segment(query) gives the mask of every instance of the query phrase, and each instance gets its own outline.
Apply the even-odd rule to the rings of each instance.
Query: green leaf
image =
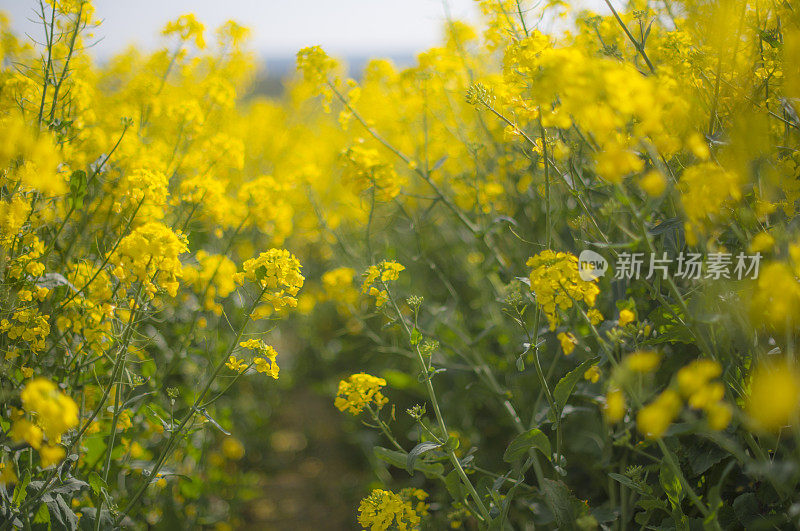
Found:
[[[51,528],[50,515],[49,510],[46,504],[42,503],[37,511],[34,516],[32,524],[38,524],[46,526],[46,529],[50,530]]]
[[[576,368],[571,371],[558,382],[553,393],[554,398],[559,416],[563,410],[576,384],[580,380],[587,369],[598,361],[600,357],[594,357],[583,362]]]
[[[460,440],[455,436],[450,436],[444,445],[445,448],[455,451],[456,450],[460,447]]]
[[[437,161],[429,171],[429,173],[433,172],[441,168],[448,158],[448,156],[443,156]]]
[[[614,473],[608,473],[609,477],[614,480],[626,487],[641,494],[645,495],[649,494],[642,486],[634,481],[628,477],[620,474]]]
[[[722,473],[719,480],[709,491],[707,497],[709,510],[709,514],[704,520],[704,526],[707,528],[719,528],[718,516],[720,511],[723,507],[723,501],[721,497],[722,487],[730,472],[736,465],[735,461],[731,460],[725,468]]]
[[[423,337],[420,331],[415,327],[414,328],[410,334],[410,341],[411,345],[416,345],[420,343],[423,338]]]
[[[668,465],[666,462],[662,462],[659,475],[659,481],[673,508],[678,508],[684,495],[681,483],[679,479]]]
[[[414,466],[416,461],[419,456],[429,451],[439,448],[439,444],[432,442],[423,442],[416,445],[408,454],[406,460],[406,470],[413,476]]]
[[[107,488],[106,482],[102,479],[98,473],[93,471],[89,476],[88,482],[92,490],[95,495],[99,495],[103,488]]]
[[[552,452],[550,442],[546,435],[538,429],[534,428],[516,436],[510,443],[503,456],[504,461],[510,463],[522,458],[532,448],[538,449],[550,461]]]
[[[58,495],[46,501],[51,519],[51,523],[58,529],[66,529],[73,531],[77,529],[78,525],[78,519],[68,504],[64,501],[60,495]]]
[[[398,468],[405,469],[407,462],[407,453],[396,451],[377,446],[373,448],[376,457]],[[430,477],[441,477],[444,472],[444,466],[440,463],[427,463],[417,461],[414,465],[414,470],[419,471]]]
[[[81,530],[90,531],[94,531],[95,525],[95,521],[97,517],[97,512],[96,508],[90,507],[81,509],[82,516],[79,523]],[[100,529],[114,529],[113,521],[110,512],[104,508],[100,512]],[[126,524],[127,516],[122,523],[122,529],[127,528]]]
[[[668,514],[669,514],[669,508],[667,504],[664,500],[657,498],[644,498],[639,500],[636,504],[639,508],[640,507],[646,511],[651,511],[662,510]]]
[[[558,529],[576,529],[575,523],[577,518],[577,506],[580,502],[572,495],[568,488],[563,482],[553,480],[546,478],[542,478],[541,484],[542,494],[547,504],[554,516]]]
[[[69,181],[70,188],[69,201],[71,206],[73,205],[77,208],[82,208],[84,203],[84,199],[87,194],[88,179],[85,171],[81,170],[74,170],[70,176]]]
[[[22,502],[26,499],[27,493],[27,487],[31,480],[30,472],[26,470],[26,471],[22,479],[16,486],[12,500],[12,502],[15,507],[19,507]]]
[[[73,477],[68,478],[56,486],[50,488],[49,491],[50,493],[61,494],[70,494],[89,486],[86,482],[77,479]]]
[[[463,483],[456,470],[452,470],[445,478],[444,483],[449,493],[454,500],[461,502],[467,498],[467,493]]]

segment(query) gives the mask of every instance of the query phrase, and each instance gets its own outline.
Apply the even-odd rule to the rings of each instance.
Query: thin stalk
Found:
[[[260,302],[267,288],[263,288],[254,300],[246,314],[245,319],[235,338],[206,381],[194,402],[177,426],[171,426],[172,432],[170,437],[159,456],[154,466],[132,498],[120,513],[115,521],[116,526],[130,510],[134,507],[163,465],[170,452],[173,445],[184,428],[197,412],[198,407],[203,401],[219,373],[239,343],[247,326],[250,322],[252,313]]]
[[[439,439],[438,441],[443,447],[456,471],[475,502],[484,521],[488,521],[490,517],[488,510],[463,469],[459,460],[452,449],[445,445],[448,436],[448,432],[430,376],[423,355],[416,344],[414,348],[421,371],[424,373],[426,389],[434,411],[434,415],[436,419],[444,441]],[[387,293],[389,298],[408,337],[411,337],[411,331],[394,297],[391,293],[386,283],[382,281],[383,286]]]
[[[646,53],[644,47],[631,33],[624,22],[623,22],[618,13],[609,0],[604,0],[605,2],[612,12],[614,16],[626,35],[635,48],[642,57],[647,65],[651,73],[655,73],[655,69],[652,63]]]

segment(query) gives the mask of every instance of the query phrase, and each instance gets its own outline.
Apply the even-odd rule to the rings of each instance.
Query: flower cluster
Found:
[[[40,313],[37,308],[31,306],[18,308],[11,316],[11,320],[5,319],[0,319],[0,332],[4,332],[10,341],[20,340],[26,342],[29,349],[33,352],[39,352],[45,349],[45,339],[50,335],[50,330],[49,315]],[[22,293],[31,293],[23,291]]]
[[[388,301],[388,292],[384,287],[386,282],[398,280],[400,271],[406,270],[404,266],[395,261],[384,261],[379,264],[370,266],[363,274],[364,279],[362,283],[362,292],[374,297],[376,301],[376,306],[380,307]]]
[[[9,200],[0,200],[0,245],[8,251],[20,232],[30,212],[29,203],[19,196]]]
[[[253,364],[258,372],[267,374],[273,378],[278,380],[279,368],[276,362],[277,353],[273,347],[265,344],[262,340],[251,339],[246,341],[240,342],[239,346],[253,351],[257,354],[253,359]],[[242,362],[238,359],[235,364],[240,365]],[[229,366],[233,370],[240,370],[234,368]]]
[[[663,437],[670,425],[681,412],[685,401],[691,409],[705,411],[709,428],[716,431],[725,429],[730,422],[732,415],[731,409],[724,401],[725,389],[723,383],[714,380],[721,375],[722,369],[718,362],[702,359],[694,361],[680,369],[677,373],[674,386],[666,389],[654,400],[638,411],[636,420],[639,431],[649,438],[656,439]],[[655,370],[661,358],[660,354],[649,352],[640,352],[631,355],[625,360],[631,369],[637,372],[649,372]]]
[[[753,426],[758,430],[766,432],[777,432],[785,426],[793,425],[797,423],[800,410],[800,371],[796,365],[786,360],[767,360],[760,363],[753,372],[749,392],[746,403],[746,411]]]
[[[661,361],[662,357],[661,353],[650,351],[637,351],[630,354],[624,360],[626,368],[635,373],[647,373],[651,372],[657,368]]]
[[[150,170],[145,168],[138,168],[123,176],[114,186],[112,193],[121,194],[114,206],[115,211],[120,212],[125,208],[137,209],[137,214],[142,214],[143,218],[161,220],[164,215],[164,209],[168,196],[168,178],[163,172]]]
[[[179,17],[174,21],[168,23],[161,33],[166,36],[175,35],[180,39],[184,41],[193,41],[197,48],[205,48],[204,31],[204,25],[198,21],[196,17],[190,13]]]
[[[340,411],[346,411],[354,415],[360,414],[365,407],[373,407],[380,410],[389,400],[381,393],[381,389],[386,385],[386,380],[382,378],[377,377],[364,373],[358,373],[350,376],[346,379],[340,381],[334,404]]]
[[[39,452],[42,467],[45,468],[60,461],[64,456],[65,452],[58,444],[61,440],[62,435],[78,425],[79,419],[77,406],[71,398],[59,390],[53,382],[43,378],[35,378],[29,382],[20,393],[20,397],[24,411],[30,416],[31,420],[21,416],[15,420],[11,430],[13,438],[18,441],[24,441]],[[42,442],[46,437],[47,443]]]
[[[303,285],[305,278],[300,274],[301,267],[297,258],[287,250],[273,248],[265,252],[260,253],[258,257],[244,261],[243,270],[232,277],[237,284],[242,285],[248,280],[256,284],[262,291],[259,302],[263,303],[255,309],[252,315],[252,319],[261,319],[267,317],[274,312],[278,312],[298,306],[296,296]]]
[[[183,281],[187,284],[192,286],[195,291],[203,297],[202,303],[205,310],[211,311],[217,315],[222,314],[222,307],[217,298],[227,298],[235,289],[233,278],[237,271],[235,263],[226,256],[217,254],[209,254],[206,250],[201,250],[196,253],[197,265],[188,264],[183,266]]]
[[[129,283],[141,282],[150,297],[154,297],[159,285],[172,297],[176,296],[183,270],[179,256],[189,250],[185,237],[174,232],[162,223],[153,220],[137,228],[121,240],[118,247],[109,261],[116,266],[112,272],[121,281]]]
[[[781,332],[794,329],[800,321],[800,284],[795,273],[790,265],[782,262],[772,262],[765,265],[761,270],[753,291],[749,309],[752,322],[756,328],[766,328]]]
[[[537,303],[548,318],[551,330],[555,330],[560,321],[558,310],[566,310],[573,307],[574,302],[583,302],[590,308],[594,307],[597,296],[600,292],[595,279],[588,281],[582,279],[579,273],[578,264],[578,258],[570,253],[545,250],[533,257],[529,258],[526,264],[531,270],[530,275],[530,289],[535,295]]]
[[[683,172],[679,184],[681,191],[681,201],[687,217],[686,226],[687,241],[691,244],[697,243],[697,234],[703,234],[713,227],[718,225],[726,220],[732,204],[741,198],[742,179],[735,172],[727,170],[716,164],[708,162],[696,165],[688,168]]]
[[[702,359],[693,362],[679,370],[677,374],[677,382],[681,394],[691,408],[703,410],[707,415],[709,425],[711,429],[719,431],[725,429],[729,423],[732,415],[730,408],[724,401],[725,387],[721,381],[713,381],[722,374],[722,368],[718,362],[712,360]]]
[[[389,201],[393,199],[400,193],[402,186],[402,181],[391,164],[385,162],[377,150],[358,145],[354,145],[345,152],[343,156],[346,163],[344,178],[346,182],[352,183],[358,192],[369,190],[373,193],[376,201]]]
[[[327,299],[335,302],[340,313],[344,315],[349,315],[350,309],[358,302],[358,292],[354,285],[354,280],[356,273],[354,269],[347,267],[341,267],[325,272],[321,277],[322,286]]]
[[[363,528],[373,531],[384,531],[391,528],[403,531],[416,529],[421,522],[422,517],[428,515],[428,506],[424,501],[428,496],[426,492],[420,489],[408,488],[402,490],[398,493],[380,489],[373,490],[368,497],[362,499],[358,511],[358,522]]]
[[[639,410],[636,417],[637,427],[642,434],[651,439],[657,439],[662,437],[666,432],[670,425],[681,411],[682,403],[679,394],[674,390],[670,389],[666,389],[651,402]]]
[[[292,228],[293,210],[291,205],[287,200],[288,186],[271,176],[261,176],[244,184],[239,191],[238,196],[241,203],[247,207],[249,217],[264,233],[271,234],[274,242],[279,245],[291,234]]]

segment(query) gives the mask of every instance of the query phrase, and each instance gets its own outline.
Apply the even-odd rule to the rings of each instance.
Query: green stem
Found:
[[[199,406],[203,401],[219,373],[240,341],[247,326],[250,322],[252,313],[259,303],[266,289],[262,288],[261,292],[254,300],[246,314],[245,319],[234,340],[230,345],[225,354],[216,366],[205,383],[193,404],[181,420],[177,427],[172,426],[172,432],[169,439],[164,447],[152,469],[124,509],[117,517],[115,524],[116,526],[139,500],[152,480],[156,476],[166,460],[173,446],[183,429],[194,416]]]
[[[426,389],[434,411],[434,415],[437,421],[442,436],[446,441],[448,437],[448,432],[430,376],[423,355],[416,344],[414,348],[416,354],[420,369],[425,376],[425,381]],[[462,482],[468,490],[476,504],[483,520],[487,522],[490,518],[488,510],[463,469],[459,460],[452,449],[445,445],[444,447],[449,459],[454,467]],[[401,323],[408,337],[411,337],[411,332],[401,311],[385,282],[381,281],[390,301],[398,315],[398,319]]]

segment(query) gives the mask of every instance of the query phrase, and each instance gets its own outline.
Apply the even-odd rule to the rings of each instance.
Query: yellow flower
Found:
[[[273,378],[278,380],[279,368],[276,362],[277,353],[273,347],[265,344],[262,340],[251,339],[240,343],[240,346],[256,351],[259,355],[253,358],[253,362],[258,372],[267,374]]]
[[[235,263],[226,256],[217,254],[212,255],[201,249],[196,255],[197,265],[185,265],[183,269],[183,279],[185,283],[191,285],[195,292],[204,296],[202,303],[204,309],[209,310],[219,316],[222,312],[222,306],[215,301],[217,297],[224,298],[229,296],[236,288],[233,278],[237,270]]]
[[[716,361],[705,359],[700,359],[692,362],[688,365],[680,369],[677,374],[677,380],[681,394],[687,398],[699,391],[705,386],[708,381],[718,377],[722,372],[722,368]]]
[[[602,322],[604,318],[602,314],[598,309],[592,308],[587,312],[587,316],[589,319],[592,325],[596,326]]]
[[[789,265],[781,262],[771,262],[762,267],[750,303],[750,317],[756,327],[770,328],[781,332],[787,329],[792,329],[800,320],[800,283]]]
[[[681,192],[681,201],[688,219],[687,228],[687,240],[691,245],[695,229],[702,230],[709,228],[726,216],[723,207],[739,200],[742,196],[741,185],[741,179],[736,173],[728,171],[713,162],[705,162],[685,169],[678,184]]]
[[[325,296],[327,299],[335,302],[339,312],[344,315],[350,315],[350,308],[356,305],[358,298],[358,292],[354,285],[355,270],[348,267],[341,267],[325,272],[321,278],[322,284],[325,291]]]
[[[593,365],[588,369],[585,372],[583,376],[585,380],[589,381],[592,383],[596,383],[599,379],[601,375],[601,371],[597,365]]]
[[[628,355],[625,359],[625,364],[632,372],[645,373],[650,372],[656,369],[660,363],[662,357],[660,353],[649,351],[638,351]]]
[[[573,334],[567,332],[567,333],[562,332],[557,335],[565,355],[570,355],[574,350],[577,343],[577,340]]]
[[[233,277],[235,282],[240,285],[244,284],[245,280],[250,280],[265,290],[260,300],[263,304],[262,309],[257,309],[253,313],[253,319],[265,317],[269,314],[271,310],[278,311],[297,307],[297,301],[296,296],[303,285],[305,279],[301,274],[301,266],[298,260],[287,250],[273,248],[260,254],[257,258],[251,259],[244,262],[242,272],[236,273]]]
[[[384,261],[382,265],[383,270],[381,274],[381,280],[384,282],[397,280],[401,271],[405,270],[404,266],[394,261]]]
[[[622,391],[618,389],[612,389],[607,394],[603,410],[606,420],[610,423],[615,423],[622,420],[626,411],[626,403],[624,395]]]
[[[618,323],[620,327],[623,327],[630,323],[634,322],[637,319],[633,311],[626,309],[621,310]]]
[[[405,270],[404,266],[394,261],[384,261],[379,264],[371,266],[363,273],[364,280],[362,284],[362,292],[367,293],[371,296],[375,297],[377,307],[381,307],[388,299],[388,292],[384,289],[380,289],[380,285],[376,283],[379,279],[383,283],[397,280],[401,271]]]
[[[417,528],[421,521],[421,516],[427,515],[429,506],[423,502],[429,495],[420,489],[407,488],[397,494],[390,491],[378,489],[373,490],[370,495],[362,500],[359,506],[358,522],[363,528],[378,531],[386,530],[391,528],[404,531]]]
[[[654,401],[644,407],[638,412],[636,421],[638,430],[648,438],[653,439],[661,438],[680,411],[682,404],[678,393],[668,388],[660,394]]]
[[[17,484],[18,479],[11,464],[0,463],[0,485]]]
[[[594,307],[599,290],[595,283],[596,279],[587,282],[581,278],[578,268],[578,258],[570,253],[558,252],[546,250],[528,259],[526,265],[531,268],[530,279],[530,289],[535,295],[537,303],[548,318],[551,330],[555,330],[560,320],[557,309],[566,310],[573,306],[573,301],[584,302],[589,308]]]
[[[263,233],[270,234],[273,242],[280,244],[291,234],[294,211],[288,199],[288,184],[269,175],[265,175],[244,183],[237,194],[241,204],[247,207],[248,217]]]
[[[58,441],[62,434],[78,425],[78,407],[72,399],[60,391],[55,384],[43,378],[36,378],[28,383],[23,389],[20,396],[24,410],[33,415],[50,441]]]
[[[698,409],[707,409],[713,404],[720,402],[723,398],[725,393],[725,389],[723,384],[719,382],[713,382],[704,386],[689,397],[688,404],[691,408]]]
[[[404,183],[403,179],[396,173],[392,164],[383,160],[378,150],[365,147],[357,144],[347,150],[343,155],[347,165],[344,177],[345,182],[352,183],[358,193],[370,190],[374,193],[375,200],[384,202],[392,200],[399,194]]]
[[[712,430],[719,431],[724,430],[729,424],[732,417],[732,412],[730,407],[722,401],[709,405],[706,409],[707,418],[709,426]]]
[[[694,133],[688,137],[687,146],[698,159],[703,160],[707,160],[710,155],[708,145],[702,135]]]
[[[776,431],[794,422],[800,408],[800,373],[796,366],[786,361],[769,361],[760,363],[753,374],[749,394],[746,400],[746,411],[754,426],[758,429],[764,431]]]
[[[312,46],[300,50],[297,54],[297,69],[303,74],[307,81],[312,81],[316,83],[327,81],[327,76],[336,66],[336,61],[329,57],[325,51],[319,46]]]
[[[31,422],[23,418],[15,421],[12,426],[11,433],[11,437],[14,441],[21,442],[25,442],[35,449],[39,449],[41,446],[43,438],[43,433],[41,429]]]
[[[655,170],[651,170],[640,178],[639,183],[640,188],[651,197],[658,197],[662,195],[666,189],[667,183],[663,174],[659,171]]]
[[[364,373],[358,373],[352,375],[346,379],[340,381],[334,405],[341,411],[347,411],[357,416],[367,406],[371,404],[376,408],[379,409],[389,401],[380,391],[386,384],[386,380],[382,378],[377,377]]]
[[[62,461],[65,456],[65,451],[61,446],[51,445],[43,445],[38,451],[40,459],[40,464],[42,468],[47,468]]]
[[[622,146],[611,145],[606,148],[595,155],[596,168],[597,174],[609,182],[614,184],[621,183],[624,177],[632,173],[638,173],[643,169],[644,163],[638,155]]]
[[[754,235],[748,247],[748,253],[754,253],[758,252],[765,253],[770,252],[773,248],[775,244],[775,240],[773,236],[766,232],[761,232]]]
[[[198,21],[194,14],[187,14],[179,17],[175,20],[167,23],[161,33],[166,36],[176,35],[183,41],[193,40],[197,48],[201,49],[205,48],[204,31],[204,25]]]
[[[0,200],[0,245],[9,249],[15,238],[19,233],[28,217],[30,209],[30,203],[18,195],[9,201],[5,200]]]
[[[234,355],[230,355],[228,360],[226,363],[226,367],[235,372],[240,372],[247,368],[247,364],[245,360],[236,358]]]
[[[137,228],[121,240],[117,249],[110,259],[110,263],[115,264],[114,275],[122,281],[131,282],[138,281],[144,284],[151,299],[157,290],[156,285],[162,286],[171,297],[176,297],[183,268],[178,256],[188,251],[185,235],[177,234],[161,222],[149,222]]]

